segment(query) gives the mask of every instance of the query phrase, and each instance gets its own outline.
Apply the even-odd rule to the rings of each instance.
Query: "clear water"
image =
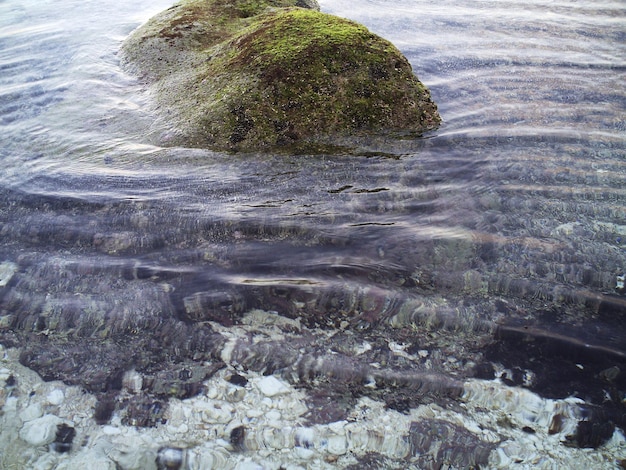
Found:
[[[590,379],[611,365],[623,366],[626,355],[626,299],[621,281],[626,265],[626,8],[622,0],[591,1],[322,0],[322,10],[358,21],[399,46],[430,90],[445,122],[438,131],[415,141],[389,142],[386,151],[357,151],[355,155],[229,155],[198,149],[160,147],[169,126],[148,110],[150,97],[139,82],[120,68],[116,54],[124,36],[171,1],[79,1],[5,0],[0,2],[0,259],[14,274],[1,292],[4,340],[18,342],[44,331],[51,338],[67,330],[81,338],[159,336],[159,325],[220,323],[228,329],[249,309],[259,308],[302,319],[307,326],[352,333],[373,340],[388,337],[441,354],[440,373],[462,377],[473,375],[470,366],[485,360],[525,368],[545,362],[547,371],[579,370],[589,362],[589,374],[561,386],[543,383],[541,391],[553,396],[575,394],[581,382],[590,385],[585,398],[601,397],[603,386]],[[554,363],[542,341],[572,348],[573,354]],[[520,356],[520,331],[527,331],[540,347]],[[623,374],[614,382],[621,394],[625,390]],[[422,305],[410,314],[402,313],[405,305]]]

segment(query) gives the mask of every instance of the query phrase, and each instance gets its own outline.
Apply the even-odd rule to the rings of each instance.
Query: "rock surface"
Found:
[[[313,0],[203,0],[185,0],[155,16],[132,34],[123,44],[122,57],[126,66],[148,83],[159,113],[176,130],[168,138],[171,144],[239,151],[251,151],[269,148],[303,146],[309,149],[314,145],[348,143],[360,138],[381,135],[419,135],[438,126],[440,117],[427,89],[415,76],[407,59],[389,42],[375,35],[357,23],[319,12]]]

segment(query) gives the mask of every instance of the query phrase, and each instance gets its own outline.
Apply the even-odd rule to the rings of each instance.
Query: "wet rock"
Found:
[[[126,65],[151,85],[159,108],[167,110],[167,117],[180,132],[172,141],[189,146],[246,151],[268,148],[336,144],[353,144],[358,138],[380,135],[417,135],[437,127],[440,117],[427,89],[415,76],[408,61],[393,45],[356,23],[318,12],[317,2],[288,0],[237,0],[226,5],[216,0],[201,2],[185,0],[153,18],[125,41],[122,52]],[[105,240],[108,252],[127,248],[122,236],[115,241]]]

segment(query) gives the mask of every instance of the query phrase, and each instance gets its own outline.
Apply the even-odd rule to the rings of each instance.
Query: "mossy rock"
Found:
[[[406,58],[389,42],[375,35],[362,25],[308,8],[314,6],[311,0],[186,0],[159,14],[137,30],[125,41],[122,51],[123,61],[150,84],[160,114],[176,131],[172,144],[228,150],[249,151],[344,142],[374,135],[391,136],[419,135],[438,126],[440,118],[425,86],[419,82]]]

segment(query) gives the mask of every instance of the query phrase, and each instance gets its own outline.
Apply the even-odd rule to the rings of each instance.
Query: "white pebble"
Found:
[[[262,410],[258,409],[250,409],[246,411],[246,416],[249,418],[257,418],[263,415],[264,413]]]
[[[267,397],[271,397],[282,394],[285,394],[289,392],[289,388],[282,382],[273,376],[267,376],[257,382],[257,386],[263,395]]]
[[[50,391],[46,397],[47,400],[49,404],[57,406],[63,403],[65,397],[63,392],[64,391],[57,389]]]
[[[279,421],[281,418],[281,414],[279,411],[275,410],[270,410],[272,411],[268,411],[265,416],[268,421]]]
[[[87,451],[77,455],[71,459],[60,461],[54,468],[56,470],[66,470],[87,469],[110,470],[116,470],[117,467],[113,461],[104,455],[100,455],[98,452],[92,451]]]
[[[234,412],[233,408],[229,405],[223,403],[217,406],[209,406],[202,409],[202,420],[207,423],[213,423],[224,424],[228,423],[232,420],[232,416]]]
[[[337,434],[345,434],[345,427],[347,423],[347,421],[343,420],[335,422],[329,423],[328,426],[330,430]]]
[[[235,467],[236,469],[237,470],[263,470],[263,467],[255,462],[251,461],[243,461],[245,462],[241,462]]]
[[[102,427],[102,432],[106,435],[116,435],[121,433],[121,430],[117,427],[109,425],[106,425]]]
[[[348,449],[348,445],[346,437],[338,435],[328,437],[328,446],[327,448],[329,453],[336,455],[342,455],[346,453]]]
[[[303,460],[307,460],[312,459],[315,455],[315,451],[313,450],[301,447],[295,447],[294,450],[295,455],[299,458]]]
[[[34,419],[40,418],[43,414],[42,406],[38,403],[34,403],[21,410],[19,414],[20,419],[24,422],[32,421]]]
[[[141,392],[143,385],[143,377],[133,369],[124,373],[122,380],[123,388],[132,393],[137,393]]]
[[[8,261],[4,261],[6,262],[0,263],[0,287],[6,286],[13,276],[19,267],[14,263]]]
[[[62,423],[61,419],[53,415],[45,415],[41,417],[27,422],[22,428],[19,433],[21,439],[33,446],[41,446],[53,442],[56,436],[57,426]]]
[[[187,424],[181,424],[180,426],[173,428],[175,427],[170,428],[171,432],[180,434],[184,434],[188,432],[189,430],[189,428]]]
[[[7,379],[12,375],[10,370],[6,368],[0,368],[0,380],[6,382]]]
[[[16,397],[11,396],[6,398],[4,405],[2,408],[3,413],[16,412],[18,407],[18,401],[17,397]]]
[[[142,439],[140,436],[121,435],[114,439],[113,445],[106,455],[117,464],[117,468],[122,468],[126,470],[156,470],[156,449],[154,449],[155,442],[151,442],[147,436]]]

